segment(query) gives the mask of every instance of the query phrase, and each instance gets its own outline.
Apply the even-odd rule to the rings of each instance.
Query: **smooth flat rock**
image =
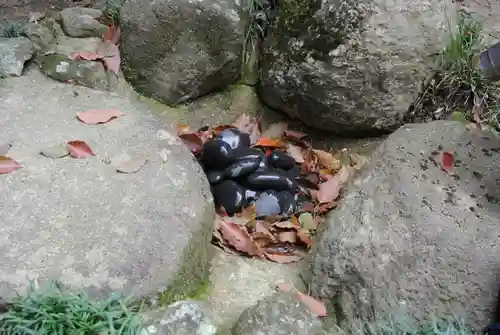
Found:
[[[312,269],[311,293],[333,307],[337,317],[348,325],[359,318],[378,321],[398,314],[417,326],[426,326],[435,318],[460,317],[476,331],[494,321],[498,301],[500,257],[500,175],[498,167],[500,163],[500,142],[487,133],[469,129],[461,122],[437,121],[428,124],[406,125],[390,136],[374,153],[370,162],[344,195],[339,208],[331,212],[325,221],[324,231],[312,248]],[[442,169],[442,151],[452,154],[453,160],[449,171]]]
[[[188,291],[208,276],[210,237],[214,219],[213,200],[203,172],[187,148],[180,143],[167,126],[151,114],[146,106],[139,102],[132,102],[113,94],[60,83],[46,78],[36,69],[31,69],[25,76],[0,80],[0,141],[14,144],[7,154],[24,167],[9,174],[0,175],[0,184],[3,190],[0,195],[1,230],[0,239],[0,297],[11,297],[15,290],[23,290],[28,284],[28,279],[58,279],[72,287],[85,287],[92,295],[101,296],[113,289],[142,297],[166,288],[172,293]],[[39,154],[40,150],[62,144],[70,140],[81,140],[86,142],[97,156],[84,159],[71,158],[51,159]],[[148,161],[138,172],[131,174],[119,173],[110,163],[114,157],[130,152],[140,152],[148,154]],[[92,109],[117,109],[127,114],[106,124],[88,125],[76,120],[76,113]]]
[[[64,9],[61,13],[62,28],[67,35],[73,37],[101,37],[107,29],[107,26],[98,21],[102,14],[101,10],[90,8],[73,7]]]

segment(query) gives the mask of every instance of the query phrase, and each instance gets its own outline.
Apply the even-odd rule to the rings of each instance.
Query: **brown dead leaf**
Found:
[[[104,41],[109,41],[114,44],[117,45],[119,44],[121,31],[119,26],[110,25],[108,28],[108,30],[104,33],[103,38]]]
[[[105,110],[90,110],[83,112],[76,113],[79,120],[87,124],[95,125],[96,124],[109,122],[112,119],[117,118],[126,114],[117,109],[109,109]]]
[[[279,221],[272,224],[273,227],[283,229],[293,229],[297,228],[297,225],[292,222],[292,220],[288,220],[284,221]]]
[[[327,316],[327,312],[326,307],[324,303],[312,297],[297,290],[293,285],[284,283],[277,284],[277,289],[282,292],[288,292],[293,294],[308,307],[310,311],[316,315],[316,316],[321,317]]]
[[[75,158],[85,158],[90,157],[95,155],[89,146],[83,141],[77,140],[72,140],[74,141],[69,141],[67,144],[67,148],[71,156]]]
[[[106,68],[113,73],[118,76],[120,69],[120,52],[118,46],[114,44],[108,40],[104,40],[98,45],[96,53],[101,56],[103,61]]]
[[[304,159],[302,152],[302,148],[296,145],[289,143],[287,145],[287,153],[293,158],[294,158],[297,163],[304,163],[305,160]]]
[[[320,164],[325,168],[331,171],[336,171],[340,169],[340,161],[334,157],[331,153],[321,150],[317,149],[313,149],[314,154],[316,155]]]
[[[270,125],[268,129],[267,129],[261,134],[260,139],[264,138],[265,139],[280,139],[283,137],[284,133],[288,126],[288,122],[278,122]]]
[[[301,140],[306,137],[307,137],[307,134],[303,132],[292,130],[288,130],[287,128],[284,132],[284,136],[288,139],[295,140]]]
[[[80,60],[80,59],[92,61],[102,59],[102,57],[101,55],[94,52],[73,52],[67,57],[71,60]]]
[[[124,173],[134,173],[138,171],[145,165],[148,160],[148,155],[144,153],[139,152],[135,152],[135,153],[117,156],[111,159],[111,163],[119,172]]]
[[[319,190],[317,195],[317,199],[319,203],[328,203],[336,200],[340,193],[340,190],[349,179],[352,173],[351,172],[352,167],[348,166],[342,166],[342,168],[332,177],[327,181],[319,185]]]
[[[219,231],[221,232],[222,236],[227,243],[239,251],[244,252],[252,256],[257,255],[262,255],[262,250],[256,245],[254,243],[246,228],[246,227],[239,225],[228,219],[223,219],[219,223]]]
[[[176,128],[177,135],[182,135],[180,134],[188,133],[190,132],[190,128],[189,125],[185,124],[178,124],[177,123]]]
[[[296,255],[288,255],[274,254],[264,253],[265,256],[270,260],[277,263],[282,264],[286,264],[296,262],[302,259],[303,257],[304,256]]]
[[[193,155],[197,155],[200,154],[203,146],[203,140],[195,133],[183,133],[185,134],[181,134],[178,136],[183,142],[190,150],[193,154]]]
[[[0,174],[7,174],[16,170],[22,168],[22,167],[18,162],[11,158],[6,156],[0,156]]]
[[[262,237],[264,236],[270,239],[272,241],[276,241],[275,236],[271,233],[270,228],[270,224],[264,221],[259,220],[255,222],[254,227],[255,225],[254,232],[254,233],[258,235],[255,236]],[[254,237],[253,234],[252,237]]]
[[[280,148],[284,147],[284,145],[282,141],[278,139],[271,139],[260,137],[257,141],[253,146],[268,148]]]
[[[277,239],[281,242],[286,242],[291,243],[293,244],[297,242],[297,235],[296,231],[285,231],[278,233]]]

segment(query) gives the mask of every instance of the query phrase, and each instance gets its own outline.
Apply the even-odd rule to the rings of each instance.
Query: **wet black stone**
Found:
[[[251,204],[256,200],[258,196],[258,192],[254,190],[246,189],[245,191],[246,205],[250,205]]]
[[[256,216],[257,218],[267,216],[279,215],[281,211],[281,207],[279,202],[278,193],[273,191],[267,191],[260,193],[255,201]]]
[[[258,168],[261,161],[259,157],[252,159],[240,160],[234,163],[227,167],[224,171],[224,175],[227,179],[231,179],[240,178],[244,176],[248,175],[253,172]]]
[[[224,180],[224,173],[221,171],[209,171],[206,175],[209,183],[212,185],[218,184]]]
[[[234,160],[234,159],[230,145],[220,140],[210,140],[204,144],[202,154],[202,161],[205,167],[209,170],[221,170],[225,168],[231,164]]]
[[[242,147],[250,147],[250,138],[249,134],[244,133],[237,129],[233,128],[229,128],[222,131],[217,135],[215,139],[223,141],[230,145],[231,148],[234,149]]]
[[[274,150],[268,157],[268,160],[271,165],[276,168],[280,168],[285,170],[289,170],[290,169],[296,165],[296,163],[295,159],[283,152],[278,150]]]
[[[241,147],[233,150],[233,155],[236,161],[240,160],[255,159],[259,158],[257,159],[263,160],[265,157],[265,153],[260,150],[255,148]]]
[[[216,206],[223,206],[227,214],[231,216],[236,213],[241,211],[245,203],[245,189],[241,186],[235,182],[230,180],[226,180],[212,187],[212,191],[213,193]]]
[[[277,172],[262,172],[258,171],[251,174],[246,178],[244,182],[246,186],[250,189],[259,190],[271,190],[280,191],[290,189],[294,189],[296,186],[294,182],[288,177]]]

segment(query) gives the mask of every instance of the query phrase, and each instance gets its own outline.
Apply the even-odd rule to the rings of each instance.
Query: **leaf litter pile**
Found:
[[[340,160],[329,152],[313,148],[307,140],[307,134],[289,129],[286,122],[273,123],[267,130],[261,131],[259,120],[242,114],[232,125],[205,126],[195,131],[190,130],[188,125],[177,125],[177,132],[180,139],[187,145],[203,167],[212,190],[218,215],[215,222],[212,242],[228,253],[248,256],[280,263],[289,263],[302,259],[312,244],[312,239],[327,212],[334,208],[343,188],[353,175],[366,161],[362,156],[352,155],[350,164],[341,165]]]

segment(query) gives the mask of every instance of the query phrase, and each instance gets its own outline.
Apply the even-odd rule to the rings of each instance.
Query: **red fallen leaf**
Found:
[[[341,189],[344,185],[349,179],[351,175],[351,171],[352,167],[348,166],[343,166],[339,171],[339,172],[332,177],[327,181],[319,185],[319,190],[317,194],[317,199],[319,203],[328,203],[334,201],[339,195]]]
[[[90,157],[95,155],[89,146],[83,141],[77,140],[72,140],[74,141],[69,141],[67,144],[67,148],[71,156],[75,158],[85,158]]]
[[[282,292],[288,292],[293,294],[307,306],[311,312],[313,312],[316,316],[321,317],[327,316],[327,312],[326,307],[324,303],[308,295],[301,292],[296,289],[292,285],[284,283],[277,284],[277,289]]]
[[[284,146],[284,145],[281,140],[277,139],[259,138],[255,144],[253,145],[256,146],[270,148],[280,148]]]
[[[102,41],[99,45],[96,53],[101,56],[103,62],[106,68],[113,73],[118,76],[120,69],[120,54],[118,46],[109,41]]]
[[[83,112],[77,112],[77,117],[83,122],[87,124],[92,124],[105,123],[109,121],[114,118],[116,118],[125,114],[121,112],[117,109],[110,109],[108,110],[91,110]]]
[[[117,45],[119,44],[121,31],[119,26],[114,26],[112,25],[108,27],[108,30],[104,33],[103,38],[104,41],[109,41],[114,44]]]
[[[102,55],[99,54],[94,52],[73,52],[67,57],[71,60],[80,60],[80,59],[93,61],[95,60],[102,59]]]
[[[287,139],[297,140],[301,140],[305,137],[307,137],[307,134],[299,131],[291,130],[286,130],[285,129],[284,134]]]
[[[10,158],[6,156],[0,156],[0,174],[6,174],[14,171],[21,168],[23,167],[17,162],[11,158]]]
[[[270,125],[268,129],[267,129],[261,134],[260,138],[271,139],[280,139],[283,137],[284,133],[288,126],[288,122],[278,122]]]
[[[188,146],[191,151],[194,155],[198,155],[200,153],[203,146],[203,142],[201,138],[195,133],[184,133],[186,134],[181,134],[178,136],[184,143],[184,144]]]
[[[442,153],[441,151],[441,165],[443,169],[449,172],[453,167],[454,158],[452,153],[443,151]]]
[[[256,255],[258,256],[262,255],[262,250],[256,245],[254,243],[246,228],[243,226],[236,224],[230,220],[226,219],[227,220],[221,220],[219,230],[221,232],[222,236],[227,242],[238,251],[244,252],[252,256]]]

